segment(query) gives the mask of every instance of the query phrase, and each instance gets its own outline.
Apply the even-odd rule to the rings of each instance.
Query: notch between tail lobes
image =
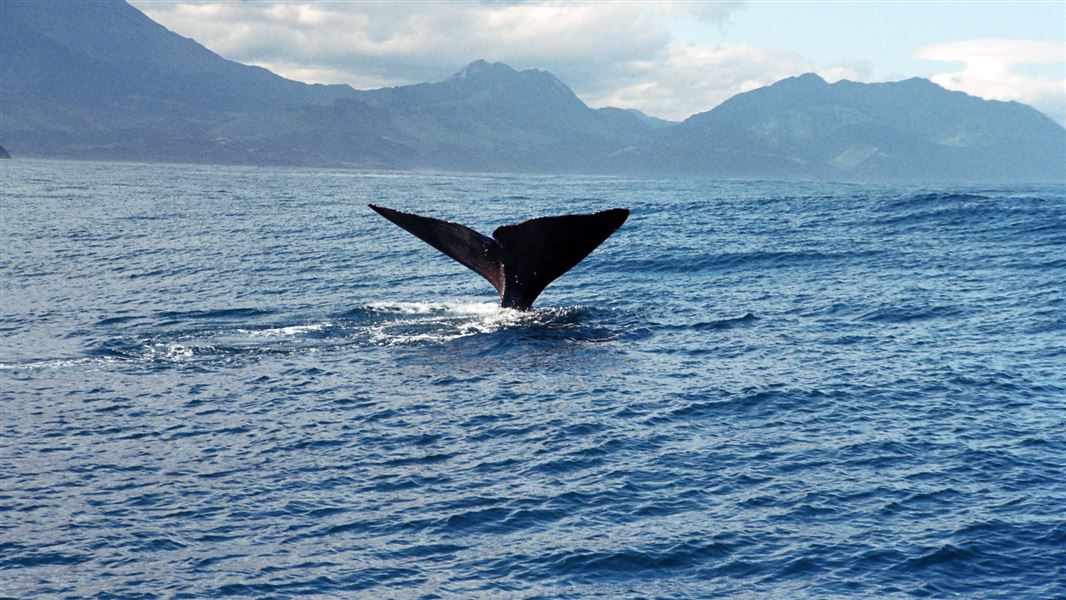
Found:
[[[629,215],[629,209],[617,208],[595,213],[541,217],[515,224],[498,227],[489,238],[461,224],[399,211],[371,204],[370,208],[382,216],[488,280],[499,293],[501,307],[527,311],[539,295],[550,283],[579,263],[625,222]]]

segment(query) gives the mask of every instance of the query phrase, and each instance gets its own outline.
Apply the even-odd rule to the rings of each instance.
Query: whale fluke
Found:
[[[528,310],[539,295],[550,283],[580,262],[625,222],[630,210],[619,208],[588,214],[541,217],[515,224],[498,227],[490,238],[460,224],[399,211],[371,204],[370,208],[382,216],[488,280],[499,293],[501,307]]]

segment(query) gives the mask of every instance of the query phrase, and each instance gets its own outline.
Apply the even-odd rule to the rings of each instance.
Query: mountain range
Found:
[[[483,171],[664,175],[689,174],[715,177],[865,181],[1066,181],[1066,129],[1033,108],[1014,102],[990,101],[946,90],[924,79],[868,84],[843,81],[831,84],[810,73],[735,96],[713,109],[676,123],[617,108],[590,109],[565,83],[544,70],[516,70],[501,63],[474,61],[444,81],[372,90],[294,82],[261,68],[229,61],[156,23],[122,0],[32,2],[25,0],[0,0],[0,143],[14,155],[175,162]]]

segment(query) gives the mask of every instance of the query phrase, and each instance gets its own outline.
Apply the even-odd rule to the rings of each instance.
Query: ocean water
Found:
[[[1066,186],[957,187],[287,170],[14,160],[0,162],[0,394],[0,595],[12,597],[583,597],[974,597],[1066,597]],[[535,216],[628,206],[630,221],[583,263],[549,287],[529,314],[498,310],[489,284],[368,210],[367,202],[458,220],[482,231]]]

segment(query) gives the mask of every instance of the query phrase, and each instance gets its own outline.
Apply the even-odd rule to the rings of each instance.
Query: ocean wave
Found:
[[[615,178],[458,176],[64,163],[62,168],[25,159],[2,167],[24,194],[4,203],[0,361],[0,529],[3,593],[13,597],[212,597],[216,596],[704,598],[1065,597],[1062,471],[1066,304],[1061,283],[1066,189],[1049,185],[988,189]],[[487,227],[528,215],[594,211],[608,204],[633,208],[632,219],[527,312],[499,310],[486,283],[375,216],[365,202],[386,199]],[[85,185],[75,203],[44,197],[30,180],[35,174],[57,185]]]
[[[798,250],[794,251],[771,251],[725,252],[714,254],[693,253],[689,254],[667,254],[653,258],[632,258],[622,260],[613,268],[623,272],[639,273],[656,272],[685,273],[695,273],[714,270],[718,271],[777,268],[796,268],[825,263],[838,263],[843,265],[876,257],[882,252],[874,250],[843,251],[835,252]]]
[[[503,310],[494,303],[444,302],[377,302],[330,314],[327,320],[291,320],[280,322],[261,319],[278,314],[272,310],[225,309],[158,312],[152,316],[134,315],[110,317],[96,321],[96,326],[107,332],[118,327],[122,335],[107,335],[80,357],[33,359],[0,363],[1,369],[35,369],[70,367],[95,363],[100,366],[124,362],[151,364],[186,364],[218,361],[253,360],[259,356],[341,351],[364,347],[441,346],[468,337],[498,334],[505,337],[487,342],[490,346],[505,344],[522,339],[535,339],[583,342],[604,342],[634,332],[639,323],[631,318],[623,318],[609,310],[579,306],[538,308],[530,311]]]

